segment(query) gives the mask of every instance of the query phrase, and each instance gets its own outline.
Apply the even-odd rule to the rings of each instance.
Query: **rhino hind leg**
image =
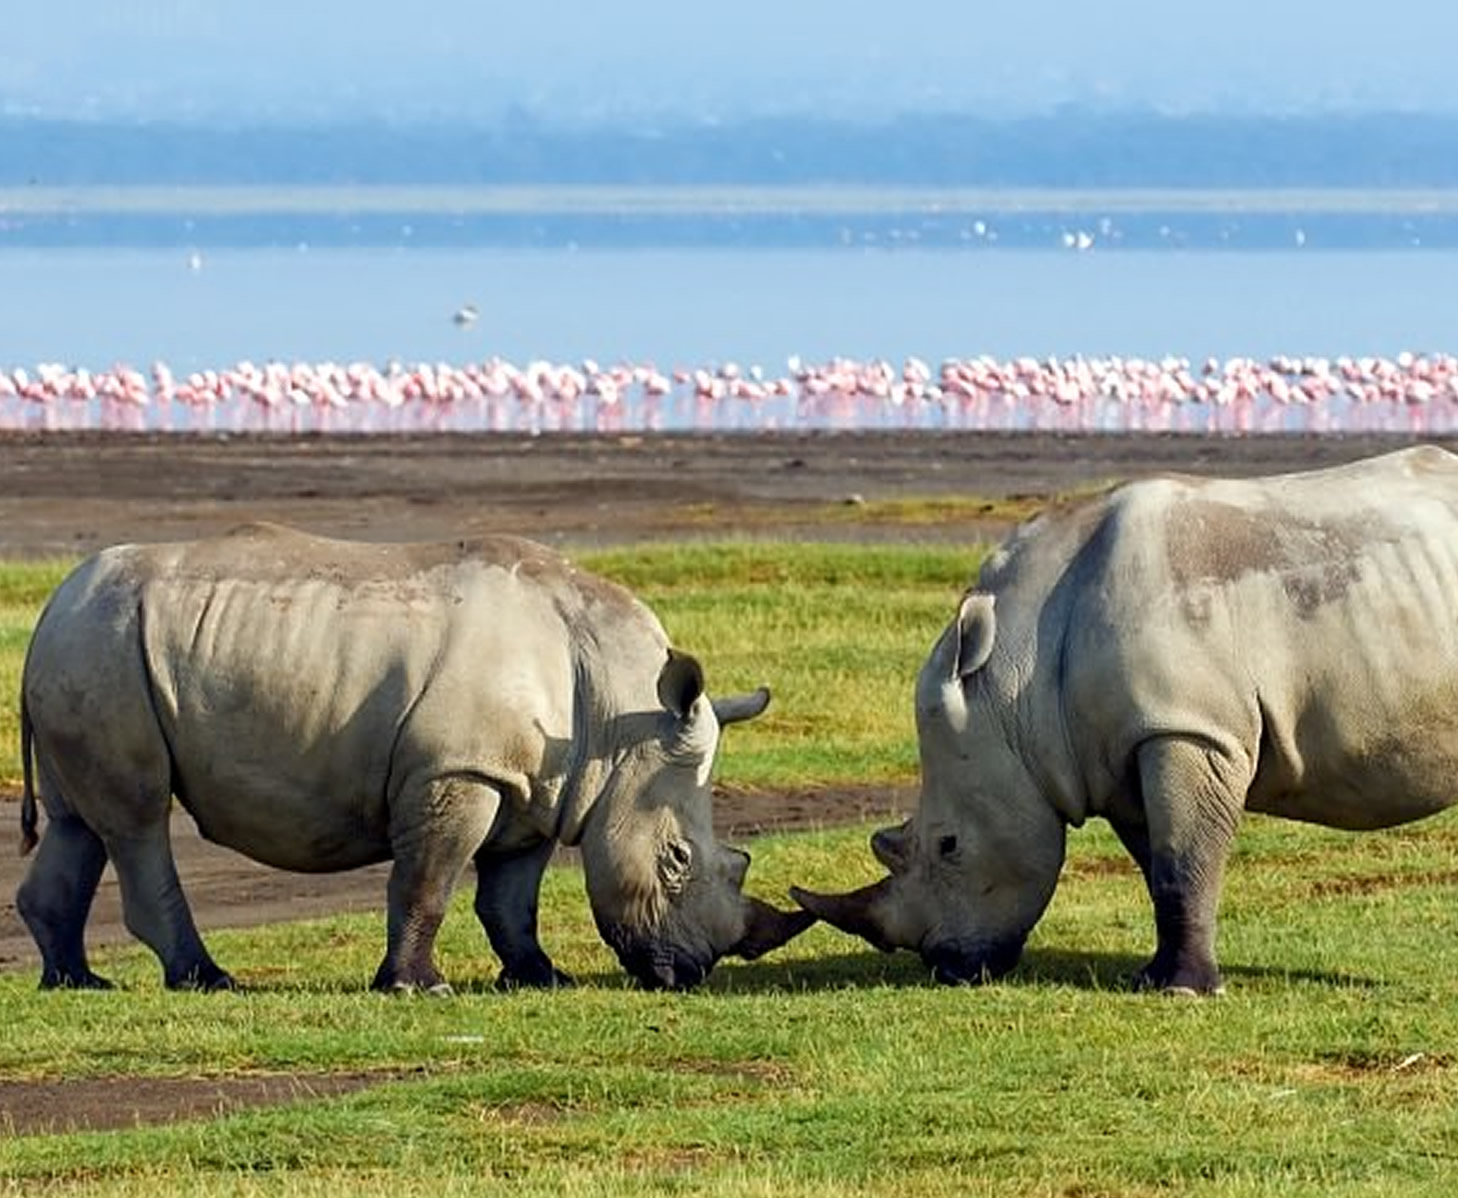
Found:
[[[474,909],[503,967],[497,983],[501,989],[563,987],[573,985],[573,978],[557,969],[541,946],[538,937],[538,911],[541,880],[556,843],[548,840],[515,853],[493,853],[484,848],[475,856],[478,878]]]
[[[372,981],[372,989],[398,993],[421,992],[444,997],[452,992],[433,960],[435,941],[457,880],[487,837],[501,801],[497,790],[477,779],[452,777],[434,780],[422,787],[408,789],[398,798],[391,825],[392,866],[387,889],[387,952]]]
[[[48,820],[36,856],[16,896],[16,907],[42,953],[41,988],[110,989],[111,983],[90,969],[84,945],[84,930],[96,889],[108,858],[101,839],[76,816],[63,816]]]
[[[120,884],[124,921],[130,932],[152,949],[163,965],[165,985],[170,989],[210,991],[235,989],[235,981],[214,962],[201,941],[179,880],[171,848],[168,824],[164,821],[146,828],[136,835],[109,841],[107,847]]]
[[[1136,988],[1195,995],[1222,993],[1224,987],[1215,954],[1217,915],[1225,866],[1243,808],[1243,799],[1249,779],[1233,757],[1208,742],[1165,736],[1148,742],[1139,751],[1139,775],[1146,818],[1146,832],[1124,826],[1118,832],[1144,871],[1154,909],[1156,929],[1156,955],[1135,978]]]

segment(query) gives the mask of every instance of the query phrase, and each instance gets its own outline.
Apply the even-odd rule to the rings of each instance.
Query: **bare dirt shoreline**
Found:
[[[783,434],[529,437],[509,435],[321,438],[64,435],[0,435],[0,559],[69,557],[122,541],[175,539],[218,532],[249,519],[279,520],[327,534],[377,540],[453,538],[486,531],[513,532],[569,548],[671,539],[757,535],[788,539],[995,540],[1009,529],[996,504],[1007,497],[1049,497],[1111,481],[1162,472],[1251,475],[1335,464],[1409,443],[1396,436],[1213,438],[1178,435],[1057,436],[1048,434]],[[202,930],[383,906],[384,867],[325,877],[270,871],[201,841],[185,817],[174,826],[180,872]],[[903,790],[843,789],[805,794],[720,793],[715,802],[720,833],[742,840],[762,830],[842,822],[903,810],[912,796]],[[53,1085],[50,1089],[0,1082],[0,1127],[104,1126],[115,1097]],[[13,851],[0,850],[0,969],[33,969],[39,960],[12,904],[25,865]],[[888,500],[955,496],[982,498],[933,525],[845,519],[845,509]],[[124,939],[114,882],[108,873],[89,927],[89,940],[98,945]],[[134,1113],[151,1121],[196,1114],[198,1097],[181,1089]],[[260,1101],[284,1101],[304,1091],[284,1084],[240,1089],[235,1101],[218,1098],[207,1110]],[[0,808],[0,819],[13,819],[14,806]]]

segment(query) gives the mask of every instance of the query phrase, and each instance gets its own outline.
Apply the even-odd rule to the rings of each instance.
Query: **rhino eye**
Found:
[[[938,849],[940,854],[945,857],[950,856],[956,852],[958,845],[957,835],[949,834],[941,837],[938,843]]]

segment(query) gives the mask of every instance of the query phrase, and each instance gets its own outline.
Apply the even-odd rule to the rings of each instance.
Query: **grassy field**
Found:
[[[250,989],[237,995],[174,995],[161,990],[154,958],[137,948],[97,952],[98,968],[125,984],[125,993],[35,995],[33,975],[0,971],[0,1083],[61,1078],[298,1078],[320,1090],[347,1074],[355,1092],[168,1126],[77,1134],[0,1135],[0,1185],[110,1194],[625,1194],[1324,1195],[1451,1194],[1458,1174],[1458,822],[1446,816],[1412,828],[1356,837],[1253,818],[1246,824],[1228,880],[1220,946],[1230,992],[1220,1000],[1182,1001],[1126,992],[1125,980],[1152,948],[1152,922],[1137,874],[1102,824],[1076,832],[1060,890],[1013,976],[985,989],[933,988],[913,955],[882,956],[822,926],[756,965],[723,964],[699,993],[654,995],[632,989],[594,932],[577,872],[553,869],[543,892],[543,941],[581,984],[574,992],[498,994],[489,987],[496,969],[463,896],[442,933],[442,966],[464,991],[451,1001],[387,999],[364,991],[383,938],[380,918],[361,916],[209,935],[215,953]],[[909,680],[972,568],[965,551],[782,547],[746,544],[624,551],[589,560],[651,601],[680,643],[701,651],[716,689],[771,683],[778,695],[771,715],[728,736],[721,773],[731,784],[906,777],[914,769]],[[777,900],[791,882],[842,888],[874,877],[863,827],[757,841],[751,890]],[[15,571],[0,581],[0,631],[7,661],[51,575]]]

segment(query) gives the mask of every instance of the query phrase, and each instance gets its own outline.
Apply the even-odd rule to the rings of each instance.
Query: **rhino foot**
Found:
[[[1133,988],[1137,991],[1157,991],[1172,997],[1218,996],[1226,991],[1218,969],[1212,964],[1199,967],[1189,966],[1171,967],[1157,957],[1133,977]]]
[[[166,984],[169,989],[202,992],[208,993],[239,990],[238,984],[232,976],[211,962],[206,962],[179,976],[166,978]]]
[[[378,986],[374,988],[388,995],[405,997],[419,995],[431,998],[450,998],[454,996],[454,991],[450,984],[444,981],[426,984],[420,984],[398,980],[386,986]]]
[[[576,983],[574,978],[550,965],[544,970],[513,970],[503,969],[496,982],[496,988],[501,991],[508,991],[520,989],[563,989],[575,987]]]
[[[1193,1000],[1205,997],[1217,997],[1226,993],[1223,984],[1210,991],[1197,991],[1191,987],[1181,986],[1168,986],[1159,991],[1161,995],[1168,998]]]
[[[40,982],[40,989],[45,990],[59,989],[64,990],[93,990],[102,991],[115,989],[115,984],[108,979],[87,970],[83,974],[75,975],[54,970],[43,973]]]

